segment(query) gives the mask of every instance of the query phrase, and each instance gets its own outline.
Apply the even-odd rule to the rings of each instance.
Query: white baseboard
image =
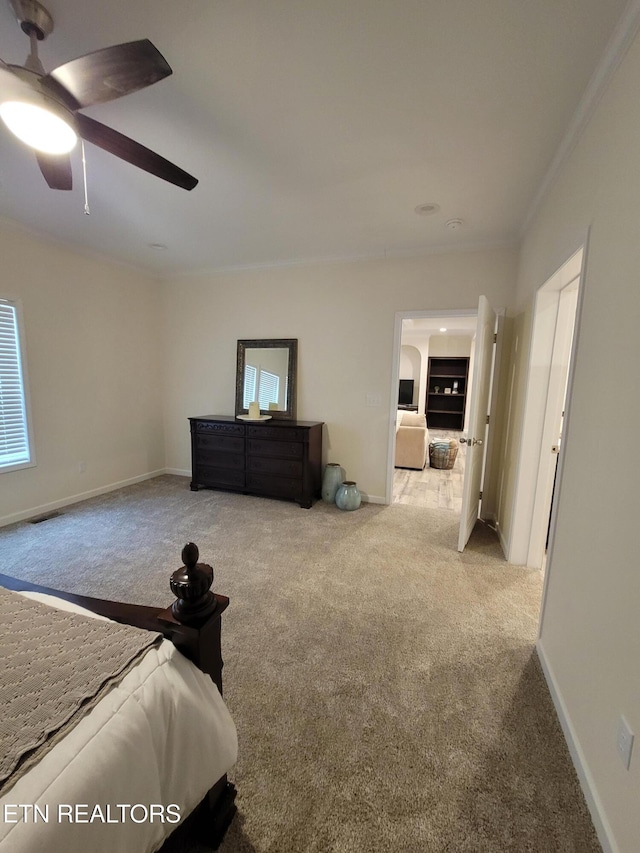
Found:
[[[362,501],[368,503],[381,504],[383,505],[387,503],[384,497],[362,493],[361,493]],[[187,470],[171,468],[166,468],[162,473],[163,473],[191,478],[192,474],[191,469]]]
[[[384,497],[362,493],[361,492],[362,501],[367,503],[380,504],[385,505],[386,501]],[[162,473],[163,473],[186,477],[190,478],[192,475],[191,469],[187,470],[172,468],[166,468]]]
[[[364,502],[376,504],[381,504],[385,505],[386,501],[384,497],[362,493],[362,499]]]
[[[15,523],[47,513],[103,494],[159,476],[165,473],[171,473],[166,469],[160,469],[155,471],[103,486],[81,493],[71,495],[61,499],[37,506],[0,518],[0,527]]]
[[[593,779],[557,683],[551,666],[546,656],[542,640],[538,639],[536,645],[537,652],[569,750],[596,832],[604,853],[620,853]]]
[[[186,470],[182,469],[170,468],[165,468],[161,473],[191,478],[192,474],[191,469]]]

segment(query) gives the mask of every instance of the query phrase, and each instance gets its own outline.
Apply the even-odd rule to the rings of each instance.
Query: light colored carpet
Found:
[[[493,534],[479,524],[462,556],[455,550],[458,516],[443,510],[365,505],[351,514],[319,502],[309,511],[288,503],[210,491],[190,492],[184,478],[165,476],[65,509],[61,516],[38,525],[21,524],[0,531],[1,571],[81,593],[154,604],[169,603],[168,577],[180,564],[179,554],[185,542],[194,540],[216,573],[214,588],[232,598],[223,620],[225,696],[239,731],[240,759],[230,778],[237,784],[239,812],[221,848],[224,853],[306,853],[390,851],[438,853],[600,851],[534,650],[541,589],[540,573],[506,565]]]

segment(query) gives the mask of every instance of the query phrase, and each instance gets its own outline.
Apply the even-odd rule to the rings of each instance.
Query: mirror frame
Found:
[[[243,387],[245,367],[246,349],[275,348],[288,348],[287,395],[287,404],[285,410],[264,410],[264,414],[269,414],[275,419],[296,420],[297,362],[297,339],[254,339],[252,340],[237,340],[237,347],[236,400],[235,416],[248,413],[248,409],[243,406]]]

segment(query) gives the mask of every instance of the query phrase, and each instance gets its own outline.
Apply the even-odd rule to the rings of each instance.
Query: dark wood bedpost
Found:
[[[214,576],[212,566],[198,562],[199,552],[195,543],[188,543],[182,550],[184,565],[173,573],[170,580],[170,586],[177,599],[170,607],[158,614],[158,620],[171,630],[172,640],[178,649],[204,672],[210,675],[222,693],[221,615],[229,603],[229,598],[213,593],[210,589]]]
[[[184,564],[171,575],[170,588],[176,596],[176,600],[169,608],[158,615],[159,620],[172,628],[172,641],[181,652],[213,679],[222,695],[221,615],[228,605],[228,598],[215,594],[210,590],[214,577],[214,571],[210,565],[198,562],[199,551],[195,543],[187,543],[181,553]],[[196,826],[199,837],[213,849],[217,849],[237,810],[235,803],[237,791],[224,775],[212,788],[191,819],[192,826]]]

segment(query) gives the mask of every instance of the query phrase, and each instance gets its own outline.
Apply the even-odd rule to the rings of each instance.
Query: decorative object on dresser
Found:
[[[296,501],[304,508],[310,508],[321,488],[322,422],[314,422],[276,419],[266,422],[245,422],[230,416],[209,415],[190,418],[192,458],[192,472],[191,489],[195,491],[200,487],[225,489],[255,495]]]
[[[236,400],[235,416],[253,420],[271,417],[278,419],[296,420],[297,352],[297,339],[253,339],[237,341]]]

